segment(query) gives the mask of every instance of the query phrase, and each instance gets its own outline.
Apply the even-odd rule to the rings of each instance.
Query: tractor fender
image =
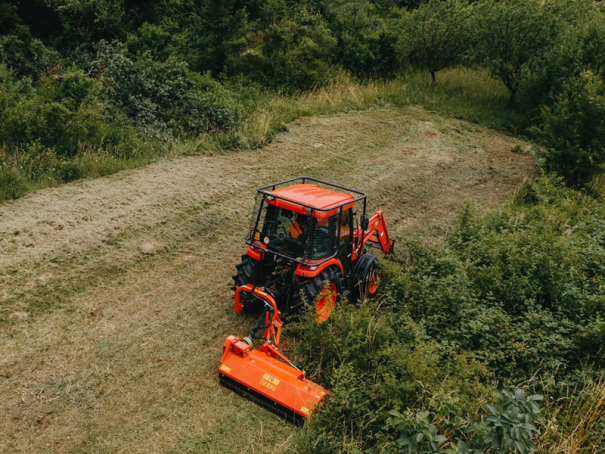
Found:
[[[295,274],[298,276],[308,278],[316,277],[318,275],[325,269],[330,266],[337,266],[341,272],[341,276],[344,276],[344,272],[343,267],[340,261],[335,258],[331,259],[318,265],[306,265],[300,264],[296,267]]]
[[[257,261],[260,261],[264,259],[264,248],[257,245],[256,243],[260,244],[259,242],[255,242],[255,244],[248,247],[246,253],[249,256],[253,259]]]

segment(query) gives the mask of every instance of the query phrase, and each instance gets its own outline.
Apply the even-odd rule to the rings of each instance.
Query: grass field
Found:
[[[304,173],[368,191],[370,209],[380,205],[395,236],[419,234],[438,243],[467,199],[486,210],[506,200],[534,166],[530,157],[509,151],[517,144],[526,149],[526,142],[458,119],[442,117],[418,107],[385,108],[306,118],[288,126],[289,132],[277,135],[272,143],[260,150],[211,156],[183,156],[93,180],[85,180],[39,191],[0,207],[0,303],[0,429],[0,451],[66,453],[155,452],[182,453],[285,452],[298,430],[217,384],[216,370],[225,336],[246,333],[254,320],[231,313],[230,280],[244,248],[243,241],[257,185]]]

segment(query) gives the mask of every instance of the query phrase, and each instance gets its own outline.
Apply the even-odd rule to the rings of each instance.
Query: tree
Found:
[[[557,32],[551,43],[541,52],[530,60],[524,70],[519,90],[518,96],[524,108],[534,109],[542,104],[551,106],[556,97],[562,94],[571,80],[581,74],[584,70],[589,69],[596,73],[601,73],[605,68],[605,13],[591,0],[551,0],[545,5],[556,24]]]
[[[481,5],[478,17],[480,18],[479,29],[481,30],[478,57],[479,61],[489,69],[495,77],[500,78],[510,93],[509,105],[513,104],[523,76],[529,62],[541,54],[553,40],[556,35],[556,23],[548,9],[543,6],[541,0],[504,0],[497,2],[486,0]]]
[[[432,84],[435,85],[436,73],[441,70],[464,62],[473,44],[473,36],[471,21],[473,16],[474,6],[465,0],[430,0],[423,3],[406,18],[404,18],[404,28],[402,48],[408,51],[411,60],[419,63],[428,69],[432,78]]]
[[[263,84],[291,92],[302,89],[307,89],[327,83],[332,75],[334,68],[331,64],[332,51],[337,42],[323,16],[306,7],[292,8],[290,13],[284,10],[268,10],[264,13],[267,18],[273,11],[274,17],[267,25],[247,34],[239,52],[232,52],[233,58],[229,61],[228,73],[244,75]]]
[[[322,13],[328,22],[329,27],[332,33],[337,40],[337,45],[332,48],[333,62],[340,65],[355,76],[360,77],[375,76],[384,77],[394,74],[400,66],[400,54],[397,48],[398,35],[390,26],[392,13],[386,14],[386,17],[381,17],[376,6],[369,3],[365,0],[328,0],[322,9]]]

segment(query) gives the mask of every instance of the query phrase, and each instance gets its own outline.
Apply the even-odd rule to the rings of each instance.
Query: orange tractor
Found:
[[[293,422],[302,423],[328,393],[326,389],[305,378],[305,372],[292,363],[279,349],[280,332],[283,326],[282,317],[305,305],[311,307],[318,323],[326,321],[333,311],[339,294],[362,300],[376,294],[379,284],[379,273],[376,255],[366,251],[366,246],[374,246],[389,254],[393,252],[394,242],[390,238],[382,211],[378,209],[371,218],[366,215],[366,193],[307,177],[299,177],[258,188],[257,198],[247,239],[248,248],[234,276],[235,284],[234,309],[237,313],[247,308],[262,307],[262,314],[248,337],[229,336],[224,342],[222,359],[219,368],[219,380],[221,384],[243,394]],[[261,342],[259,349],[252,349],[255,339]]]

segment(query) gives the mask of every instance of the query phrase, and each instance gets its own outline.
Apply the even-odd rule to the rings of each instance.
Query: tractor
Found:
[[[329,391],[307,379],[304,372],[290,361],[278,348],[284,317],[305,306],[309,307],[318,323],[326,322],[334,309],[340,294],[354,300],[363,300],[377,294],[380,278],[377,256],[367,251],[368,247],[377,247],[386,255],[393,253],[394,242],[389,235],[383,213],[379,208],[371,218],[366,213],[366,193],[309,177],[298,177],[257,188],[256,201],[246,242],[248,247],[234,277],[234,309],[236,313],[246,309],[260,308],[262,313],[248,337],[229,336],[225,341],[219,372],[220,383],[255,400],[262,405],[296,423],[301,423],[313,413],[313,409],[328,395]],[[260,349],[253,349],[254,341],[261,341]]]

